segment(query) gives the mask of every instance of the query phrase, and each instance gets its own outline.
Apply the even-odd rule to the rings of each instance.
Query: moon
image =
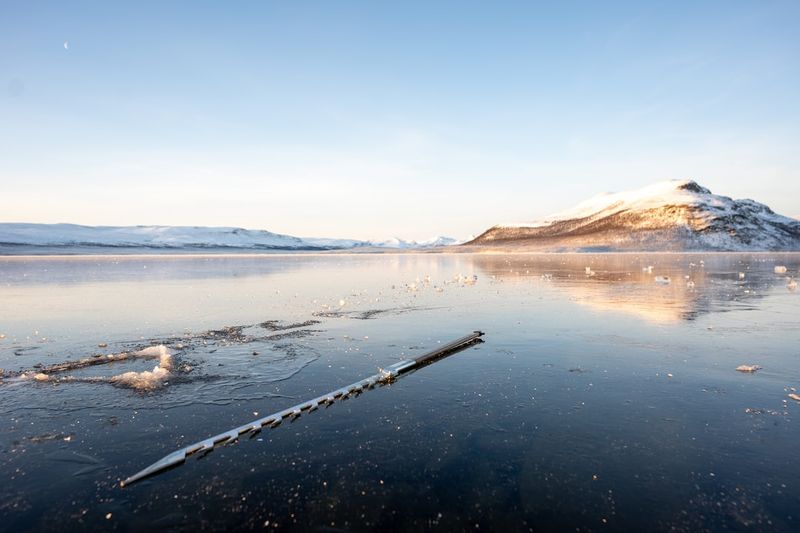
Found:
[[[63,46],[65,50],[69,50],[69,41],[65,41],[63,44]]]

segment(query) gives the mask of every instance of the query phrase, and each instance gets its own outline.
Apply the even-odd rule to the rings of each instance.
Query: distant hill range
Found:
[[[675,180],[656,183],[634,191],[598,195],[572,208],[537,222],[495,225],[465,245],[551,251],[800,251],[800,221],[774,213],[768,206],[749,199],[737,200],[715,194],[692,180]]]
[[[776,214],[766,205],[750,200],[736,200],[714,194],[692,180],[676,180],[656,183],[638,190],[600,195],[583,202],[573,208],[535,222],[496,225],[462,246],[462,242],[448,237],[438,237],[419,242],[395,238],[382,241],[367,241],[347,239],[302,238],[265,231],[228,227],[138,226],[86,226],[67,224],[0,223],[0,255],[6,254],[199,252],[356,250],[360,251],[440,249],[447,246],[450,251],[480,251],[488,248],[511,251],[567,252],[618,251],[800,251],[800,221]]]
[[[455,244],[457,240],[446,237],[439,237],[419,242],[395,238],[383,241],[366,241],[347,239],[301,238],[260,230],[226,227],[140,226],[87,226],[67,224],[0,223],[0,253],[75,253],[145,251],[282,251],[307,251],[369,249],[420,249],[444,246]]]

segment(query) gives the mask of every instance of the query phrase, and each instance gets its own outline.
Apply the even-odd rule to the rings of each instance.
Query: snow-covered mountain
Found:
[[[404,249],[429,248],[444,246],[448,246],[460,244],[464,242],[448,237],[439,236],[422,241],[408,241],[396,237],[382,241],[368,241],[368,246],[383,248]]]
[[[638,190],[598,195],[569,209],[536,222],[504,224],[494,226],[468,243],[474,245],[512,246],[555,251],[585,250],[656,251],[706,250],[719,251],[800,250],[800,221],[776,214],[767,206],[749,199],[737,200],[715,194],[691,180],[673,180],[656,183]]]
[[[348,239],[300,238],[266,231],[227,227],[134,226],[123,227],[113,226],[85,226],[70,224],[48,224],[0,223],[0,246],[18,248],[32,247],[65,249],[136,248],[167,250],[195,249],[268,250],[338,250],[360,248],[391,248],[402,249],[427,248],[457,243],[454,239],[440,237],[420,242],[395,239],[377,242]]]

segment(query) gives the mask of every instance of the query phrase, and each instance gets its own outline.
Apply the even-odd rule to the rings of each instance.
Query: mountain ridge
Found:
[[[366,241],[351,239],[319,238],[303,238],[266,231],[231,227],[177,226],[144,225],[134,226],[89,226],[69,224],[0,223],[0,246],[10,247],[68,249],[82,248],[95,249],[144,249],[164,251],[177,250],[239,250],[316,251],[378,248],[383,249],[411,249],[428,248],[456,243],[455,239],[440,236],[421,242],[404,240],[397,237],[382,241]]]
[[[749,199],[736,200],[713,193],[692,179],[659,182],[633,191],[601,194],[578,204],[572,208],[534,222],[495,225],[465,244],[475,246],[524,247],[546,251],[800,251],[800,221],[774,213],[768,206]]]

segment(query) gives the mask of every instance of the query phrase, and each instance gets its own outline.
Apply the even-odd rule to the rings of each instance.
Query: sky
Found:
[[[693,178],[719,195],[757,199],[783,215],[800,216],[800,1],[537,2],[429,1],[87,2],[34,2],[6,0],[0,4],[0,222],[66,222],[91,225],[198,225],[247,227],[300,236],[423,239],[439,234],[465,238],[501,222],[536,220],[601,192],[638,188],[660,180]]]

